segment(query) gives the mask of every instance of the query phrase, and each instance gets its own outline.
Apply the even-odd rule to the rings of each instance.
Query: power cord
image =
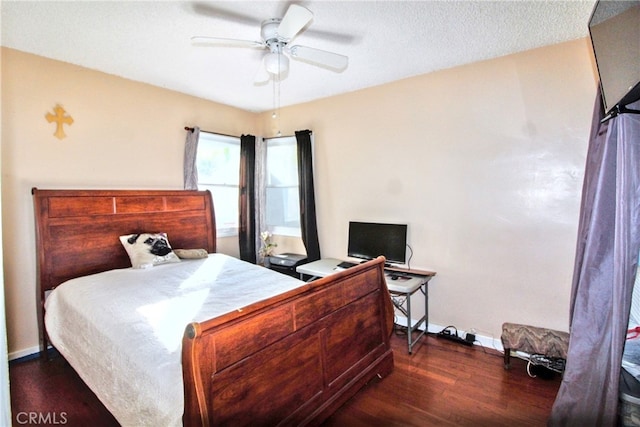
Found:
[[[450,335],[458,337],[458,332],[457,328],[453,325],[449,325],[441,330],[438,334],[441,335]],[[453,333],[454,332],[452,335],[452,331],[449,329],[453,329]]]
[[[410,245],[408,244],[406,244],[407,248],[409,249],[410,253],[409,257],[407,261],[407,267],[409,271],[410,269],[410,263],[413,256],[413,251]]]
[[[399,325],[397,315],[394,314],[394,321],[393,330],[395,335],[398,336],[406,336],[407,332],[407,328],[404,326]]]

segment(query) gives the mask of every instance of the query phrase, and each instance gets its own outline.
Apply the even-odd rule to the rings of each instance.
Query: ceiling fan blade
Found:
[[[214,37],[204,36],[194,36],[190,38],[193,45],[211,45],[233,47],[265,48],[264,42],[246,40],[225,38]]]
[[[299,31],[307,25],[313,19],[313,13],[309,10],[301,6],[295,4],[291,4],[281,21],[278,28],[277,33],[280,39],[285,40],[290,40],[297,35]]]
[[[297,45],[289,48],[290,55],[295,59],[306,61],[326,67],[335,71],[340,72],[346,69],[348,65],[348,57],[340,54],[304,46]]]

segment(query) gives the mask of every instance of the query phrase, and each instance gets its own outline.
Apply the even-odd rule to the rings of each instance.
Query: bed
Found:
[[[56,347],[122,425],[318,425],[375,376],[384,377],[393,370],[393,356],[389,341],[393,323],[393,309],[384,278],[384,257],[310,283],[217,253],[212,195],[205,191],[135,190],[46,190],[32,189],[35,213],[41,349],[44,356],[49,343]],[[205,249],[205,257],[134,270],[118,236],[148,232],[165,232],[173,249]]]

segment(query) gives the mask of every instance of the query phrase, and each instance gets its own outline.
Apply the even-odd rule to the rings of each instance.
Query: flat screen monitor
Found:
[[[617,106],[624,106],[640,99],[640,1],[619,1],[599,0],[595,5],[589,24],[589,31],[600,80],[600,87],[606,114]]]
[[[394,224],[382,223],[360,222],[350,221],[349,225],[348,248],[348,256],[355,258],[368,260],[373,259],[381,255],[385,257],[388,263],[395,263],[404,264],[406,261],[406,248],[407,228],[407,224]]]

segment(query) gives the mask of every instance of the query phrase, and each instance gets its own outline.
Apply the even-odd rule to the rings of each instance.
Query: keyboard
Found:
[[[344,268],[349,268],[355,266],[356,264],[351,262],[343,261],[337,265],[337,267]]]

